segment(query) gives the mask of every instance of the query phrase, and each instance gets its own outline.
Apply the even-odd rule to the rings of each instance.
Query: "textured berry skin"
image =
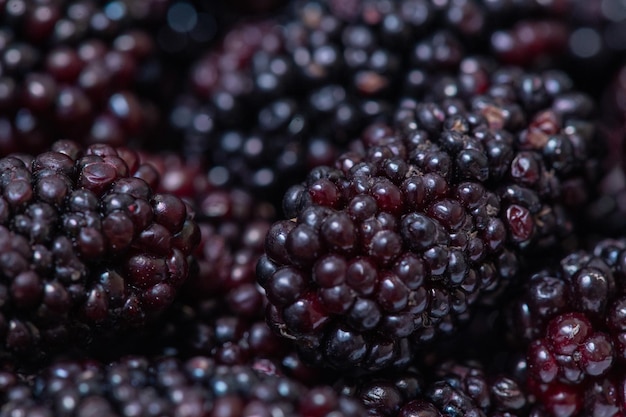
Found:
[[[471,313],[471,306],[487,294],[506,286],[517,270],[519,252],[553,249],[572,233],[571,209],[587,201],[588,166],[596,166],[592,145],[594,124],[587,119],[589,100],[583,95],[569,90],[569,80],[561,73],[528,74],[514,68],[491,72],[481,62],[470,58],[461,64],[462,71],[457,78],[445,78],[433,88],[433,97],[444,93],[444,98],[423,104],[407,99],[396,112],[396,129],[379,125],[371,126],[352,150],[339,158],[333,167],[320,167],[311,171],[305,184],[294,186],[284,195],[283,210],[288,219],[274,224],[266,237],[266,253],[257,266],[258,282],[265,288],[269,302],[268,323],[281,335],[296,340],[307,360],[336,368],[373,370],[405,364],[414,348],[440,334],[450,333]]]
[[[201,240],[194,254],[194,271],[181,289],[173,306],[152,326],[132,339],[122,348],[138,354],[174,352],[183,357],[198,355],[210,355],[218,364],[233,365],[245,365],[260,360],[269,360],[284,373],[308,385],[321,380],[320,373],[305,366],[297,356],[291,343],[283,341],[269,329],[264,320],[266,301],[264,293],[255,283],[255,267],[258,259],[263,253],[265,235],[275,217],[273,207],[238,189],[215,189],[206,179],[204,162],[169,153],[141,155],[141,160],[155,168],[161,179],[157,189],[184,198],[193,208],[201,232]],[[103,352],[105,358],[115,357]]]
[[[423,377],[413,369],[405,371],[360,378],[354,381],[340,381],[336,387],[340,392],[358,398],[367,410],[368,415],[386,417],[444,417],[467,416],[483,417],[510,416],[529,416],[530,402],[521,386],[517,383],[515,377],[502,374],[488,374],[478,362],[461,363],[447,360],[437,365],[428,378]]]
[[[206,177],[206,163],[201,159],[185,158],[173,153],[141,155],[141,160],[154,168],[161,178],[158,191],[173,194],[184,199],[193,209],[200,231],[200,243],[194,253],[194,264],[197,268],[183,288],[181,301],[189,304],[202,303],[208,300],[219,300],[221,305],[225,305],[230,313],[248,319],[261,318],[265,306],[264,296],[256,284],[255,269],[257,261],[263,253],[265,235],[276,216],[273,206],[254,197],[244,190],[232,188],[215,188]]]
[[[188,258],[199,241],[199,230],[184,202],[175,196],[153,192],[159,177],[149,165],[140,165],[138,156],[128,149],[97,145],[82,149],[74,142],[60,141],[54,143],[50,151],[31,157],[19,155],[5,157],[0,160],[0,180],[2,189],[0,239],[2,247],[0,284],[1,304],[0,346],[3,351],[25,353],[53,347],[59,348],[72,343],[82,344],[100,335],[142,325],[155,317],[171,304],[177,291],[188,276]]]
[[[0,373],[1,380],[0,397],[3,405],[0,411],[1,416],[25,415],[50,417],[62,415],[83,416],[117,416],[121,417],[142,416],[261,416],[278,415],[290,417],[361,417],[364,412],[357,402],[344,396],[339,396],[328,387],[316,387],[309,389],[286,377],[275,374],[261,364],[250,366],[226,366],[216,364],[210,357],[200,356],[183,361],[170,357],[162,357],[157,359],[135,356],[123,358],[105,365],[90,360],[78,361],[58,361],[34,377],[24,378],[20,375],[8,372]]]
[[[626,242],[622,240],[605,240],[600,242],[589,252],[575,252],[562,259],[559,268],[540,272],[532,276],[525,285],[510,312],[512,335],[527,351],[528,374],[529,388],[550,416],[620,415],[626,411],[622,387],[625,375],[622,364],[626,354],[624,315],[626,300],[624,296],[624,261],[626,257]]]

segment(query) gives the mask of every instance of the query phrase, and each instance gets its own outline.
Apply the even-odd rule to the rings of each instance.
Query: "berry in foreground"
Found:
[[[226,366],[216,364],[210,357],[200,356],[183,361],[172,357],[150,358],[139,356],[123,358],[105,365],[89,360],[58,361],[36,376],[26,378],[11,372],[0,372],[0,399],[3,405],[0,411],[1,416],[22,415],[48,417],[61,415],[84,416],[187,416],[191,417],[212,416],[353,417],[362,417],[365,413],[356,401],[337,394],[329,387],[306,388],[297,382],[276,374],[261,364],[249,366]]]
[[[563,258],[557,268],[536,273],[525,284],[509,314],[511,322],[509,327],[514,338],[527,352],[529,390],[534,394],[549,416],[566,417],[597,415],[619,415],[626,412],[623,387],[626,377],[622,364],[626,356],[626,314],[625,279],[626,241],[608,239],[597,243],[593,250],[575,252]]]
[[[73,142],[59,141],[48,151],[33,157],[16,154],[0,159],[0,248],[0,350],[18,353],[28,353],[86,343],[97,337],[116,334],[130,327],[138,327],[155,318],[171,304],[178,289],[187,278],[189,268],[187,259],[199,241],[198,228],[184,202],[175,196],[152,192],[158,185],[158,176],[151,166],[140,164],[138,156],[128,149],[97,145],[83,149]]]
[[[422,376],[413,368],[402,372],[396,372],[338,382],[336,388],[340,392],[357,398],[368,411],[368,415],[384,417],[455,417],[459,416],[488,417],[504,416],[515,417],[528,416],[531,402],[514,375],[509,376],[502,373],[485,371],[480,363],[472,361],[465,363],[446,361],[437,366],[429,377]]]
[[[368,371],[407,364],[416,346],[453,331],[471,315],[472,305],[501,290],[514,278],[521,257],[532,251],[553,250],[572,234],[575,209],[587,201],[587,183],[595,179],[589,173],[597,163],[593,152],[594,125],[588,117],[594,106],[586,96],[571,90],[570,80],[561,72],[529,73],[513,68],[490,71],[478,59],[463,60],[459,77],[445,77],[432,89],[433,102],[406,101],[396,112],[396,128],[377,124],[369,128],[354,149],[337,159],[334,167],[320,167],[312,170],[304,184],[291,187],[285,195],[283,207],[287,219],[273,224],[266,238],[266,252],[257,265],[258,282],[265,288],[270,304],[267,315],[268,324],[281,335],[295,341],[307,361],[335,368]]]

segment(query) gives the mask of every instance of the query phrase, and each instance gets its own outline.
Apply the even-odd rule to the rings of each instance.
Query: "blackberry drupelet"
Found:
[[[335,368],[368,371],[407,364],[416,348],[440,334],[451,333],[470,316],[473,303],[490,301],[515,277],[521,254],[523,261],[530,252],[558,250],[572,232],[573,212],[587,201],[586,189],[596,162],[593,151],[594,125],[587,117],[592,105],[584,95],[571,91],[568,79],[561,73],[528,74],[516,69],[504,69],[479,76],[463,73],[456,78],[445,78],[432,89],[433,102],[406,101],[396,112],[397,128],[375,125],[368,129],[354,150],[339,157],[334,166],[312,169],[305,184],[294,186],[285,194],[283,209],[288,219],[274,224],[267,235],[264,257],[258,262],[257,277],[270,302],[267,321],[279,334],[296,342],[307,361]],[[470,58],[461,64],[462,69],[474,72],[481,66]]]
[[[550,416],[618,415],[625,412],[626,399],[620,387],[626,377],[622,364],[626,356],[626,331],[625,318],[626,295],[624,261],[626,257],[626,240],[602,240],[589,252],[581,251],[573,253],[562,259],[558,268],[537,273],[526,283],[509,314],[514,340],[526,347],[529,375],[529,388]]]
[[[70,141],[58,141],[53,144],[51,150],[33,157],[17,154],[0,159],[0,241],[1,245],[0,272],[0,350],[23,355],[87,344],[95,339],[122,334],[125,329],[141,326],[156,317],[170,305],[177,291],[188,276],[188,259],[200,239],[198,228],[184,202],[173,195],[154,193],[159,177],[151,166],[139,163],[138,155],[124,147],[116,149],[106,145],[93,145],[84,149]]]
[[[357,402],[344,396],[337,395],[331,388],[322,386],[309,389],[286,377],[274,374],[260,365],[231,367],[217,364],[209,357],[199,356],[183,361],[173,357],[152,358],[133,355],[105,365],[89,360],[76,360],[58,361],[36,376],[25,376],[9,372],[0,372],[0,399],[3,405],[0,409],[0,416],[20,415],[49,417],[61,415],[85,416],[187,416],[191,417],[212,416],[259,416],[310,417],[360,417],[365,414]]]

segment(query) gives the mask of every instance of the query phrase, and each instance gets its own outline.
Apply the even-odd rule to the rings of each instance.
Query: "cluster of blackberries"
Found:
[[[229,2],[194,0],[0,0],[0,417],[462,417],[623,417],[626,413],[626,25],[626,6],[619,0],[238,0]]]

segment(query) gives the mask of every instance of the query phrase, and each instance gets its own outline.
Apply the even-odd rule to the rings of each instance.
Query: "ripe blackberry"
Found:
[[[92,0],[40,2],[13,0],[0,4],[0,152],[4,155],[13,152],[42,152],[55,140],[61,137],[89,144],[102,143],[117,146],[136,143],[158,133],[159,113],[166,105],[161,102],[172,89],[171,65],[160,58],[161,51],[155,43],[153,34],[165,19],[169,1],[155,0],[140,2],[121,0],[98,2]]]
[[[488,374],[478,362],[461,363],[450,360],[438,365],[431,377],[425,378],[412,369],[404,372],[365,377],[355,381],[341,381],[336,388],[342,393],[358,398],[371,416],[390,417],[445,417],[468,416],[484,417],[517,416],[528,416],[530,402],[514,376],[508,376],[500,373]]]
[[[345,378],[336,382],[335,389],[340,393],[359,400],[367,411],[367,416],[399,416],[400,409],[406,404],[412,400],[423,397],[426,386],[423,377],[416,369],[411,368],[401,372],[383,373],[361,378]]]
[[[558,269],[542,271],[532,276],[517,299],[510,314],[512,334],[527,347],[527,358],[529,369],[529,387],[551,416],[618,415],[625,412],[623,394],[617,394],[615,390],[624,378],[622,363],[626,355],[624,316],[624,307],[626,303],[623,266],[626,253],[626,240],[602,240],[589,252],[575,252],[562,259]]]
[[[189,76],[191,83],[189,90],[182,94],[170,115],[171,125],[183,135],[182,146],[189,154],[205,153],[214,168],[212,179],[220,184],[233,183],[266,195],[273,190],[279,196],[297,178],[303,178],[308,168],[327,164],[371,122],[388,121],[399,98],[405,95],[421,101],[442,73],[456,73],[464,55],[490,54],[489,39],[505,39],[495,42],[496,55],[501,61],[532,66],[538,55],[549,55],[566,49],[568,37],[577,34],[578,20],[562,21],[568,9],[560,3],[539,3],[535,1],[465,1],[436,3],[420,0],[405,2],[356,0],[349,3],[309,0],[298,2],[275,20],[249,23],[237,27],[226,35],[220,48],[197,61]],[[587,65],[568,64],[551,57],[550,62],[570,71],[578,67],[591,68]],[[591,84],[583,75],[578,78],[583,86]],[[528,43],[518,46],[517,39]],[[577,46],[585,42],[569,42]],[[592,79],[605,79],[603,75]]]
[[[0,159],[0,182],[2,193],[0,200],[0,237],[2,252],[0,263],[0,351],[25,354],[84,343],[111,332],[118,333],[130,327],[137,327],[151,320],[169,306],[188,273],[188,259],[199,240],[198,229],[184,203],[175,196],[153,192],[159,177],[149,165],[140,165],[138,156],[128,149],[97,145],[83,149],[73,142],[60,141],[54,143],[50,151],[32,157],[16,154]]]
[[[447,362],[440,366],[436,372],[435,382],[431,384],[427,396],[441,412],[443,416],[469,415],[498,417],[503,416],[528,416],[528,410],[530,403],[524,390],[517,381],[515,377],[503,374],[488,375],[478,363],[459,364],[452,362]],[[405,408],[411,409],[410,405]]]
[[[31,377],[7,372],[0,373],[0,396],[3,406],[0,412],[3,416],[15,415],[42,416],[69,415],[82,416],[93,415],[130,417],[135,416],[258,416],[280,415],[287,417],[359,417],[364,415],[357,402],[344,396],[339,396],[330,388],[321,386],[309,389],[286,377],[274,374],[259,365],[230,367],[216,364],[211,358],[200,356],[184,361],[171,357],[152,358],[136,356],[123,358],[105,365],[90,360],[78,361],[58,361],[39,374]]]
[[[448,78],[433,88],[433,98],[440,90],[450,96],[426,104],[407,101],[397,112],[397,128],[375,125],[368,129],[354,151],[341,155],[334,166],[313,169],[304,184],[292,187],[285,195],[283,209],[289,220],[274,223],[266,239],[266,253],[257,266],[258,282],[265,288],[269,302],[268,323],[283,336],[294,340],[309,361],[337,368],[374,370],[407,363],[414,348],[442,333],[450,333],[471,313],[471,305],[506,286],[518,269],[518,253],[554,249],[572,234],[572,212],[586,201],[587,167],[595,164],[592,147],[594,125],[587,118],[587,97],[569,90],[567,78],[561,73],[528,74],[512,69],[479,76]],[[479,90],[465,96],[461,82],[474,80],[465,84]],[[461,67],[476,70],[476,60],[466,60]]]
[[[599,2],[592,2],[581,0],[568,0],[560,2],[547,2],[541,5],[534,1],[516,2],[499,1],[489,2],[487,7],[492,8],[497,4],[510,9],[524,7],[519,3],[525,3],[530,13],[526,14],[515,13],[509,24],[496,24],[497,30],[491,32],[490,41],[493,54],[505,63],[521,65],[560,68],[564,70],[588,93],[597,97],[606,85],[606,81],[626,55],[626,47],[617,39],[623,39],[626,29],[626,8],[620,0],[607,0]],[[492,12],[487,16],[496,17]]]

